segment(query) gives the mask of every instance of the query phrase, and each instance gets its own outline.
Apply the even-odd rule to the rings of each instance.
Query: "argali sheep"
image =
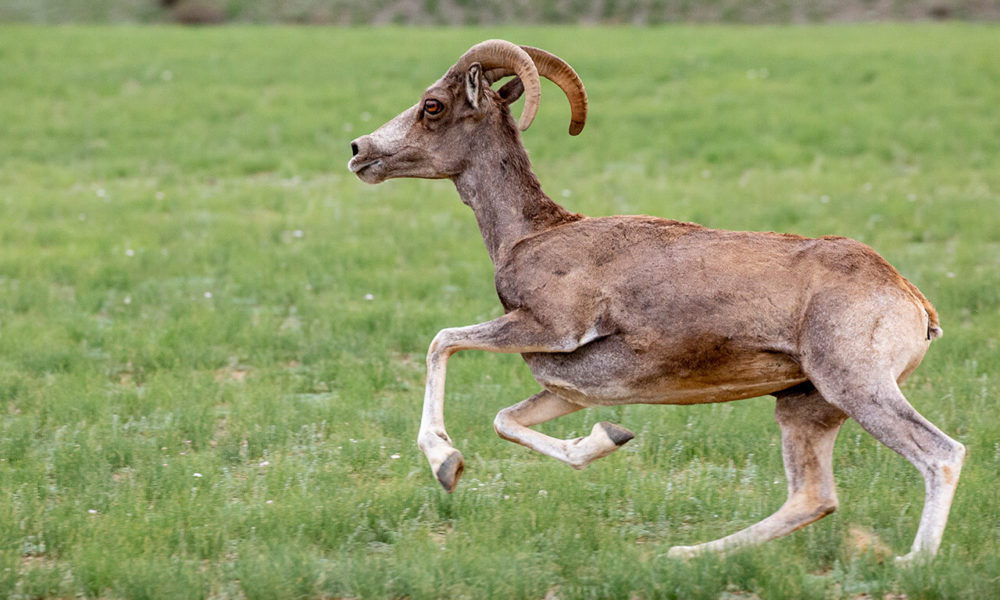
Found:
[[[441,486],[453,492],[465,465],[444,429],[443,402],[447,359],[460,349],[521,354],[543,391],[498,413],[494,425],[499,435],[579,469],[617,450],[635,435],[619,425],[601,422],[585,437],[563,441],[529,428],[586,407],[632,404],[700,404],[774,395],[788,485],[788,500],[772,515],[743,530],[708,543],[670,548],[671,557],[730,551],[781,537],[833,512],[838,504],[832,470],[832,450],[838,430],[848,417],[917,467],[926,482],[926,501],[912,548],[900,561],[933,556],[939,547],[966,450],[923,417],[907,401],[897,385],[919,365],[932,339],[942,335],[936,311],[919,290],[869,247],[852,239],[721,230],[649,216],[586,217],[568,211],[545,195],[532,169],[508,106],[523,94],[526,99],[518,128],[527,130],[538,109],[541,75],[555,82],[568,96],[572,112],[570,134],[579,134],[586,120],[587,97],[577,73],[561,59],[540,49],[490,39],[472,47],[415,104],[378,129],[353,141],[349,169],[365,182],[375,184],[394,177],[451,178],[463,202],[473,210],[495,270],[495,287],[506,314],[489,322],[439,331],[429,347],[427,381],[418,442]],[[511,74],[515,77],[497,91],[490,85]]]

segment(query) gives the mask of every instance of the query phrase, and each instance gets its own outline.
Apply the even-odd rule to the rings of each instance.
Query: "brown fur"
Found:
[[[473,209],[495,270],[495,286],[506,315],[486,323],[440,331],[428,352],[428,377],[419,443],[444,489],[454,490],[464,463],[445,432],[443,417],[444,382],[447,359],[453,352],[469,349],[521,353],[544,391],[499,413],[494,425],[500,435],[579,468],[615,450],[633,435],[622,427],[605,423],[583,438],[558,441],[529,427],[588,406],[640,403],[683,404],[722,402],[774,393],[789,487],[789,500],[772,516],[747,529],[704,545],[672,548],[671,555],[684,556],[705,551],[728,551],[785,535],[833,511],[837,504],[832,475],[832,447],[839,427],[848,416],[915,465],[927,481],[927,498],[919,530],[907,560],[937,551],[965,452],[964,447],[930,424],[908,404],[896,385],[920,363],[931,339],[941,334],[936,311],[922,294],[869,246],[843,237],[808,238],[786,234],[720,230],[649,216],[585,217],[565,210],[546,196],[532,170],[507,106],[517,97],[517,85],[494,92],[485,79],[476,85],[477,64],[452,70],[426,91],[421,102],[372,134],[355,140],[350,168],[369,184],[400,176],[452,178],[463,201]],[[432,118],[421,108],[428,97],[447,104],[446,111]]]

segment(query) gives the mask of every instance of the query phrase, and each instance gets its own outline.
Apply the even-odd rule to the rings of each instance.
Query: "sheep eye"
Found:
[[[440,114],[444,109],[443,103],[437,100],[431,99],[427,99],[424,104],[424,109],[425,113],[432,116]]]

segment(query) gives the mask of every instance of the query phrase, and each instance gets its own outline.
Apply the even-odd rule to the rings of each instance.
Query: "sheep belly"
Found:
[[[714,353],[703,348],[701,352],[682,347],[646,349],[639,352],[627,343],[625,336],[611,335],[568,353],[528,353],[523,356],[537,382],[547,389],[572,402],[586,406],[645,403],[652,404],[693,404],[723,402],[761,396],[785,389],[808,380],[797,363],[785,354],[760,350],[723,348]]]

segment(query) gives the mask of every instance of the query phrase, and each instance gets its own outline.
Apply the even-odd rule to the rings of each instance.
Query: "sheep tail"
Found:
[[[942,337],[943,331],[939,321],[938,313],[932,304],[914,284],[904,277],[903,280],[909,289],[921,303],[928,317],[927,336],[928,341]]]

